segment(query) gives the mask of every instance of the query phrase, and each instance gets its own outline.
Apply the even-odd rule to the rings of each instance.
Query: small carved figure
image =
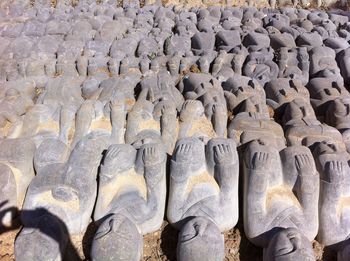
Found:
[[[180,113],[179,120],[179,130],[178,137],[179,139],[189,137],[195,137],[199,138],[206,143],[210,138],[216,137],[216,134],[210,121],[205,117],[203,104],[197,100],[186,100],[183,105],[183,107]]]
[[[265,92],[262,86],[258,82],[257,80],[248,77],[242,76],[235,76],[231,77],[221,84],[224,90],[224,94],[226,99],[228,110],[237,114],[235,110],[237,109],[242,102],[251,97],[255,96],[262,101],[265,101],[266,97],[265,96]]]
[[[273,79],[277,78],[279,70],[277,65],[273,61],[273,54],[272,50],[268,48],[269,49],[263,49],[260,51],[253,52],[249,54],[247,58],[246,63],[243,69],[243,73],[244,75],[255,79],[263,86],[268,82]]]
[[[135,224],[126,217],[119,215],[111,215],[101,224],[96,233],[94,237],[93,242],[91,249],[91,260],[95,261],[106,260],[121,260],[138,261],[142,258],[142,254],[143,242],[142,236],[139,231]]]
[[[277,122],[281,122],[285,111],[285,107],[291,102],[295,99],[304,99],[309,103],[310,95],[308,89],[304,86],[300,80],[294,80],[286,78],[278,78],[271,81],[265,86],[266,99],[266,103],[274,109],[274,118]]]
[[[310,56],[310,77],[314,78],[317,77],[327,78],[337,82],[340,84],[343,84],[343,80],[340,74],[340,70],[338,67],[336,60],[336,56],[335,51],[328,47],[323,46],[321,47],[316,47],[312,48],[309,54]]]
[[[224,238],[220,231],[214,222],[209,219],[205,217],[200,216],[192,219],[186,223],[179,233],[177,249],[177,260],[182,261],[194,261],[198,260],[213,261],[223,261],[225,253],[224,246]]]
[[[170,190],[167,216],[170,223],[179,228],[189,217],[204,216],[212,220],[223,231],[231,228],[236,224],[238,217],[238,203],[237,199],[238,187],[238,158],[235,145],[232,140],[219,138],[210,140],[205,148],[204,143],[197,138],[186,138],[178,141],[171,165],[171,171]]]
[[[263,140],[270,145],[280,150],[285,147],[285,140],[283,130],[281,126],[270,118],[268,107],[266,105],[265,100],[261,100],[260,96],[251,96],[240,103],[240,104],[236,110],[237,113],[231,122],[228,127],[228,137],[233,139],[240,145],[246,144],[248,142],[257,139]]]
[[[294,146],[286,148],[281,152],[281,159],[279,152],[274,148],[258,142],[260,141],[253,141],[248,146],[245,152],[244,169],[244,227],[245,233],[250,241],[257,245],[265,248],[264,260],[278,260],[277,256],[279,255],[288,260],[314,260],[313,253],[310,241],[316,236],[318,229],[318,212],[319,184],[319,178],[311,152],[308,148],[300,146]],[[291,239],[295,237],[299,238],[299,242],[307,242],[307,244],[298,244]],[[289,248],[293,246],[292,250],[286,251],[281,251],[285,248]]]
[[[222,88],[217,80],[208,74],[191,73],[185,77],[179,85],[179,89],[184,95],[185,99],[196,100],[201,101],[205,109],[205,114],[207,118],[211,121],[215,131],[218,137],[224,137],[226,129],[227,123],[227,111],[226,102]]]
[[[69,237],[66,226],[55,216],[42,209],[36,209],[35,212],[41,212],[42,216],[37,217],[36,223],[32,226],[23,228],[17,237],[15,243],[15,256],[16,260],[21,261],[59,261],[63,260],[66,247]]]
[[[180,230],[179,240],[177,250],[177,256],[179,260],[197,260],[201,254],[208,253],[204,260],[222,260],[224,253],[224,244],[221,232],[230,229],[237,223],[238,217],[238,157],[234,143],[231,140],[219,138],[210,140],[205,148],[204,143],[196,138],[186,138],[178,141],[171,165],[169,200],[167,212],[167,217],[170,223]]]
[[[175,97],[177,98],[180,96],[173,96],[171,86],[169,86],[163,82],[158,82],[157,87],[152,87],[147,83],[145,82],[136,102],[132,109],[128,114],[128,118],[126,126],[125,141],[130,144],[145,137],[150,134],[159,136],[163,140],[167,147],[167,152],[171,154],[174,146],[177,134],[176,125],[177,123],[176,118],[177,114],[176,109]]]
[[[279,49],[278,54],[279,77],[284,78],[296,79],[301,80],[304,85],[308,83],[309,77],[309,56],[305,47],[293,48],[283,47]]]
[[[295,99],[287,105],[282,121],[284,126],[285,131],[285,135],[289,145],[301,145],[305,146],[310,147],[319,142],[326,141],[332,141],[340,146],[345,147],[342,136],[338,130],[332,127],[325,124],[321,124],[317,119],[313,110],[310,104],[303,99]]]
[[[55,215],[62,220],[67,227],[69,234],[79,234],[87,228],[94,205],[97,192],[97,184],[96,182],[97,170],[101,160],[103,148],[105,148],[107,142],[97,137],[90,135],[81,140],[73,149],[67,161],[63,163],[56,164],[46,160],[46,164],[35,164],[37,168],[37,176],[33,179],[28,188],[23,207],[24,210],[20,216],[24,226],[31,227],[40,213],[33,211],[37,208],[42,208]],[[37,153],[53,153],[43,149],[39,149]],[[38,160],[46,159],[39,155],[35,157]],[[50,147],[55,154],[56,147]],[[64,149],[59,153],[65,153]],[[41,146],[45,146],[44,142]],[[59,156],[56,160],[60,160]]]
[[[165,210],[166,187],[165,168],[165,159],[166,154],[162,144],[149,143],[144,145],[137,151],[131,145],[125,144],[119,144],[110,146],[107,152],[101,167],[99,189],[99,193],[94,214],[94,220],[101,220],[105,219],[96,234],[93,242],[92,251],[92,260],[100,260],[106,255],[105,250],[112,250],[122,246],[121,250],[113,251],[113,260],[120,260],[128,255],[128,260],[139,260],[142,252],[142,235],[152,232],[160,228]],[[119,238],[124,233],[125,240],[107,240],[114,238]]]
[[[341,97],[346,98],[350,98],[350,94],[342,83],[337,82],[330,78],[314,78],[309,81],[307,87],[310,94],[310,101],[314,109],[317,116],[323,116],[326,112],[324,107],[326,107],[328,102],[336,99]]]
[[[0,138],[16,138],[20,136],[23,125],[23,115],[34,105],[31,99],[26,98],[25,96],[16,89],[11,88],[6,91],[4,99],[0,103]]]

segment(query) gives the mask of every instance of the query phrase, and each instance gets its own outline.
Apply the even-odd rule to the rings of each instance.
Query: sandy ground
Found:
[[[176,248],[178,232],[166,222],[164,222],[162,228],[157,232],[144,236],[144,248],[143,261],[176,261]],[[237,227],[225,233],[225,244],[226,250],[225,261],[237,261],[241,260],[250,261],[258,261],[262,260],[262,249],[254,246],[244,236],[242,224],[238,224]],[[89,260],[89,253],[93,236],[97,228],[92,223],[85,234],[72,237],[71,241],[74,246],[67,249],[67,253],[64,260],[80,260],[75,256],[79,255],[81,260]],[[14,241],[20,229],[16,229],[5,233],[0,234],[0,261],[14,261]],[[324,250],[322,246],[318,242],[314,241],[313,244],[315,253],[317,260],[323,260],[327,261],[336,260],[336,255],[332,252]]]

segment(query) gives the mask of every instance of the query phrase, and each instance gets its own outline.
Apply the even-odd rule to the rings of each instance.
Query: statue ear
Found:
[[[94,240],[98,240],[102,238],[109,233],[113,231],[115,231],[115,227],[113,223],[114,223],[114,218],[110,218],[110,219],[107,223],[107,220],[101,225],[96,234]]]

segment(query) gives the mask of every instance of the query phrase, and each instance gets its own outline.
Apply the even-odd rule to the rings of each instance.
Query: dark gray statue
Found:
[[[247,147],[244,157],[244,192],[243,197],[244,207],[244,226],[245,234],[251,242],[264,248],[264,260],[315,260],[310,241],[314,239],[318,230],[318,214],[319,178],[312,155],[308,148],[300,146],[294,146],[286,148],[280,153],[273,147],[264,145],[259,141],[253,141]]]
[[[176,147],[171,164],[169,199],[167,213],[167,217],[170,223],[180,230],[180,234],[177,253],[178,260],[198,260],[199,255],[206,260],[222,260],[224,247],[221,232],[232,228],[236,223],[238,219],[238,157],[235,146],[232,140],[219,138],[210,140],[206,147],[202,141],[197,138],[186,138],[178,141]]]

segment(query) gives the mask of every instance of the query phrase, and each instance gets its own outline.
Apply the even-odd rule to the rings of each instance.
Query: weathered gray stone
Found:
[[[205,114],[207,118],[211,121],[215,131],[218,137],[224,137],[227,121],[227,113],[226,102],[223,91],[221,87],[219,82],[209,74],[205,74],[191,73],[182,80],[179,87],[180,91],[184,94],[185,99],[197,100],[201,101],[205,109]]]
[[[315,114],[310,104],[303,99],[295,99],[287,105],[285,113],[283,119],[282,119],[285,131],[285,135],[289,144],[292,145],[302,145],[310,147],[319,142],[326,141],[330,141],[337,144],[342,147],[345,146],[343,142],[342,136],[338,130],[325,124],[321,124],[316,118]]]
[[[230,123],[228,127],[228,137],[234,139],[238,145],[242,145],[256,139],[261,139],[266,143],[280,150],[285,147],[285,140],[283,130],[281,126],[272,120],[270,118],[268,107],[266,106],[265,99],[261,99],[266,95],[260,91],[259,95],[257,91],[253,96],[251,93],[251,87],[240,88],[240,93],[238,93],[237,97],[241,96],[241,101],[234,111],[236,115]],[[259,85],[255,85],[258,89]]]
[[[348,185],[350,181],[347,174],[349,170],[348,160],[349,156],[345,151],[333,144],[321,143],[315,152],[317,155],[317,164],[320,174],[321,179],[320,184],[320,209],[319,215],[320,225],[317,239],[323,244],[327,246],[332,245],[335,247],[340,245],[346,241],[349,228],[347,217],[347,204],[346,199],[349,194]],[[339,215],[334,215],[334,213],[339,213]]]
[[[296,80],[285,78],[278,78],[268,83],[265,88],[266,98],[268,100],[270,100],[276,103],[276,108],[292,101],[298,98],[304,98],[305,100],[309,100],[310,96],[308,89],[304,86],[300,80]]]
[[[270,46],[270,39],[268,35],[261,33],[253,32],[251,32],[244,36],[242,43],[247,48],[252,52],[259,51],[265,48],[269,48]]]
[[[264,251],[263,261],[291,260],[312,261],[316,260],[311,243],[301,232],[294,228],[286,228],[288,229],[283,229],[277,233],[275,235],[271,240],[268,246]]]
[[[95,236],[93,240],[91,251],[91,259],[94,261],[103,261],[107,260],[120,261],[124,260],[137,261],[141,260],[142,254],[143,241],[142,237],[134,223],[127,218],[121,215],[112,215],[105,220],[102,224],[97,231]]]
[[[300,80],[294,80],[286,78],[278,78],[271,81],[265,86],[266,100],[267,104],[274,109],[274,119],[279,122],[282,122],[282,118],[284,117],[286,105],[296,99],[303,99],[309,103],[310,95],[307,88],[304,86]]]
[[[243,68],[243,75],[256,79],[259,83],[263,86],[268,82],[273,79],[277,78],[279,71],[278,66],[273,61],[273,53],[272,49],[268,48],[269,49],[263,49],[260,51],[253,52],[248,55],[245,65]]]
[[[249,240],[262,247],[267,247],[266,255],[264,260],[275,260],[277,254],[280,246],[289,247],[287,241],[275,239],[286,235],[283,231],[279,233],[278,229],[284,228],[287,233],[290,228],[296,234],[300,234],[301,238],[305,238],[311,241],[316,236],[318,229],[318,206],[319,190],[319,178],[311,152],[306,147],[296,146],[288,147],[281,152],[281,156],[275,148],[259,143],[259,141],[253,141],[246,149],[244,159],[244,225],[245,233]],[[286,255],[287,260],[293,260],[293,255],[297,255],[299,260],[309,260],[310,256],[310,252],[305,252],[301,249],[301,243],[295,246],[295,253],[280,253]],[[310,243],[302,246],[310,250]]]
[[[64,224],[55,216],[45,211],[45,210],[38,209],[33,211],[41,212],[42,211],[44,215],[37,217],[36,223],[32,226],[23,228],[17,237],[15,243],[15,258],[20,261],[29,260],[33,261],[38,260],[58,261],[63,260],[67,242],[69,240],[67,230]]]
[[[127,143],[132,143],[141,140],[149,134],[158,136],[164,140],[169,152],[171,151],[174,145],[176,133],[174,133],[174,124],[176,124],[176,106],[172,97],[180,97],[178,96],[174,95],[174,91],[178,91],[167,82],[159,80],[157,84],[151,87],[150,82],[144,81],[142,90],[134,106],[128,115],[125,137]]]
[[[313,47],[309,54],[310,56],[310,78],[319,77],[330,79],[336,81],[340,84],[344,82],[340,74],[340,70],[337,65],[336,60],[335,51],[328,47],[323,46],[321,47]]]
[[[210,121],[205,117],[203,104],[197,100],[186,100],[183,105],[179,118],[179,128],[178,139],[189,137],[196,137],[200,139],[206,143],[209,139],[217,136]]]
[[[278,52],[278,57],[279,77],[301,80],[304,85],[306,85],[309,79],[309,56],[305,47],[295,48],[291,48],[281,47]]]
[[[177,260],[182,261],[193,261],[197,260],[212,261],[220,261],[224,259],[224,238],[217,226],[209,219],[205,217],[195,217],[186,223],[180,232],[178,241],[177,250]]]
[[[221,232],[231,228],[237,223],[238,217],[238,158],[235,145],[232,140],[219,138],[210,140],[205,148],[204,143],[197,138],[186,138],[178,141],[176,147],[171,164],[169,199],[167,213],[168,221],[177,228],[181,228],[186,223],[189,218],[203,216],[216,224]]]
[[[10,88],[6,91],[4,99],[0,103],[0,116],[1,138],[16,138],[20,136],[21,130],[23,126],[23,119],[22,117],[26,112],[33,104],[31,100],[26,97],[24,93],[21,93],[17,90],[13,88]]]
[[[0,178],[2,186],[0,193],[0,202],[2,202],[1,209],[12,208],[15,210],[20,210],[24,201],[28,186],[34,176],[34,171],[32,163],[34,155],[35,147],[33,143],[29,140],[19,139],[2,139],[0,142],[1,147],[0,154]],[[13,212],[13,213],[10,212],[1,217],[1,224],[7,226],[12,226],[12,220],[16,217],[17,213]]]
[[[331,101],[341,97],[346,98],[350,98],[349,92],[346,89],[343,84],[336,81],[331,77],[329,78],[314,78],[310,80],[307,86],[310,94],[310,101],[314,109],[317,116],[323,116],[326,112],[325,107],[327,103]]]
[[[226,80],[222,85],[227,103],[228,109],[230,111],[235,112],[234,110],[243,102],[247,99],[251,97],[255,96],[262,101],[266,99],[264,90],[262,86],[254,79],[248,77],[242,76],[234,76]]]
[[[37,208],[42,208],[52,213],[62,220],[67,227],[70,234],[75,234],[83,232],[87,228],[93,208],[96,197],[97,189],[96,179],[97,171],[102,155],[102,151],[106,145],[103,140],[90,136],[83,139],[76,145],[65,164],[51,164],[40,170],[46,172],[36,176],[29,186],[23,208],[24,210],[20,216],[24,226],[32,226],[38,215],[34,210]]]
[[[138,228],[142,234],[150,233],[158,229],[161,225],[165,208],[166,185],[165,172],[165,152],[162,144],[155,144],[150,143],[142,146],[137,152],[131,145],[124,144],[112,145],[108,150],[101,168],[100,179],[99,193],[94,214],[94,219],[99,220],[111,214],[122,215],[128,217]]]
[[[350,83],[350,66],[349,62],[350,48],[340,52],[337,59],[339,64],[340,71],[346,85]]]

